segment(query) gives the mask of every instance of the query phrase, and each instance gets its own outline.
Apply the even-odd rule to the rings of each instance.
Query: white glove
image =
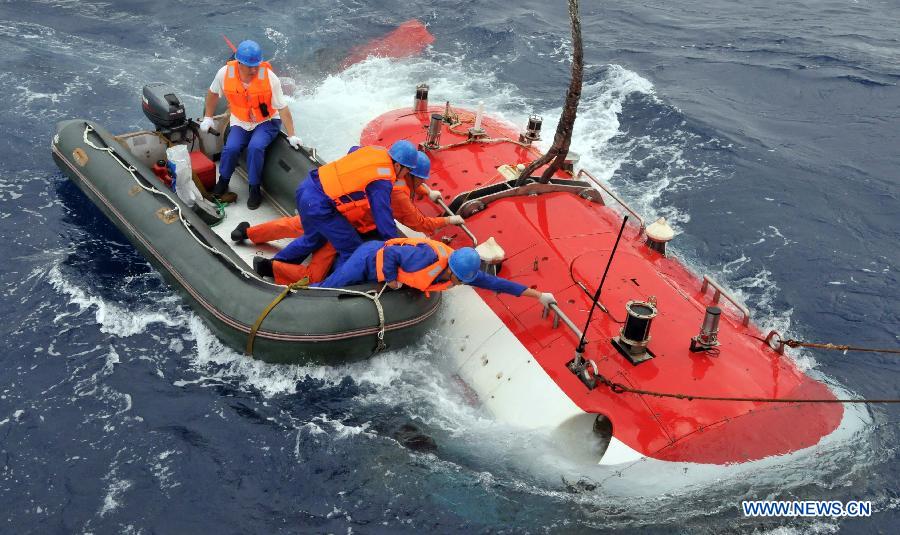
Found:
[[[553,294],[548,292],[540,293],[539,300],[544,307],[548,307],[548,306],[557,302]]]
[[[288,142],[294,149],[299,150],[302,144],[302,141],[300,137],[296,135],[295,135],[287,137]]]
[[[446,220],[448,224],[457,225],[462,225],[466,222],[465,221],[462,216],[458,215],[451,215],[453,216],[448,216],[447,215]]]
[[[401,281],[394,280],[387,283],[387,286],[393,290],[397,290],[403,287],[403,283],[399,282]]]
[[[441,192],[433,189],[428,192],[428,196],[429,198],[432,202],[436,202],[441,199],[443,197]]]
[[[204,117],[199,126],[200,132],[207,133],[214,125],[214,121],[212,117]]]

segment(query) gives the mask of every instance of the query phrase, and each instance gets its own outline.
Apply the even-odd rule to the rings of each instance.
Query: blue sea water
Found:
[[[411,102],[415,83],[429,81],[433,99],[468,106],[484,101],[488,110],[518,125],[533,111],[546,117],[545,132],[552,132],[568,81],[569,27],[564,3],[469,1],[158,2],[45,0],[0,2],[0,79],[8,99],[0,111],[0,211],[5,261],[1,270],[3,350],[0,363],[0,533],[167,533],[624,532],[891,533],[900,523],[898,431],[900,408],[868,406],[865,429],[816,462],[776,469],[655,495],[623,497],[604,486],[575,488],[551,477],[559,454],[538,436],[502,426],[469,402],[465,390],[439,367],[447,340],[433,334],[419,345],[347,367],[273,366],[251,361],[224,347],[103,215],[55,168],[48,149],[56,121],[74,117],[92,118],[120,133],[148,127],[139,105],[140,87],[156,80],[176,86],[193,117],[199,115],[202,95],[227,51],[220,36],[258,39],[281,74],[295,81],[291,103],[302,137],[329,158],[343,153],[371,116]],[[585,167],[609,182],[648,218],[666,216],[678,232],[673,248],[693,269],[721,280],[749,305],[757,322],[799,339],[893,348],[900,346],[898,215],[900,211],[900,6],[894,1],[695,2],[649,0],[642,2],[582,2],[586,80],[573,144]],[[862,397],[900,398],[900,360],[883,354],[799,352],[798,365]],[[738,509],[743,499],[872,500],[875,513],[866,519],[746,519]],[[437,42],[421,57],[395,61],[373,58],[340,73],[336,68],[351,47],[384,34],[411,17],[426,21]],[[397,430],[410,421],[436,440],[436,453],[411,452],[396,439]]]

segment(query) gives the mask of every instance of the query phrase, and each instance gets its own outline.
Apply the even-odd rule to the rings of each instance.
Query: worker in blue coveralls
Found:
[[[525,296],[538,299],[545,307],[557,302],[551,293],[539,291],[500,277],[489,275],[480,270],[481,260],[476,250],[470,247],[454,250],[441,242],[424,238],[399,238],[391,240],[366,242],[339,268],[323,281],[311,286],[336,288],[378,281],[395,290],[407,285],[429,294],[434,291],[443,291],[459,284],[466,284],[480,288],[516,296]]]
[[[200,124],[200,130],[207,133],[214,125],[213,113],[222,95],[227,99],[231,113],[230,120],[231,129],[222,151],[219,169],[219,178],[211,193],[218,197],[229,191],[229,182],[242,150],[247,149],[249,193],[247,207],[253,211],[261,205],[261,181],[266,149],[278,135],[283,124],[288,137],[287,141],[295,149],[299,149],[302,142],[295,132],[293,118],[284,96],[280,80],[272,71],[271,65],[262,59],[262,51],[258,43],[246,39],[238,45],[233,59],[218,71],[207,93],[204,109],[205,116]]]
[[[353,224],[369,215],[374,221],[378,237],[387,240],[399,236],[391,205],[391,194],[396,180],[405,178],[418,162],[418,151],[410,141],[401,140],[394,143],[389,150],[374,146],[364,146],[336,160],[311,171],[298,188],[296,195],[298,211],[304,233],[274,256],[273,260],[292,263],[302,262],[307,256],[329,242],[334,246],[338,254],[334,269],[339,268],[362,243],[362,239]]]

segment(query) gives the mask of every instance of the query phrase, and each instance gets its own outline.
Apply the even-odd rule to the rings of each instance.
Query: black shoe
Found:
[[[213,188],[211,192],[212,195],[217,197],[223,195],[229,191],[229,180],[222,180],[220,179]]]
[[[231,233],[230,237],[234,242],[239,243],[243,242],[244,240],[248,239],[247,230],[250,226],[249,222],[240,222],[237,226]]]
[[[247,203],[248,209],[253,210],[257,209],[260,205],[262,200],[261,193],[261,185],[251,185],[249,191],[249,197]]]
[[[273,264],[273,260],[265,258],[261,256],[254,256],[253,261],[253,268],[256,273],[261,276],[266,277],[274,277]]]

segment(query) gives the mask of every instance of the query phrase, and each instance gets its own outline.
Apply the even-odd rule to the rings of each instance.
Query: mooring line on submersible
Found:
[[[652,391],[633,388],[610,380],[600,374],[593,376],[597,381],[609,387],[611,391],[617,394],[630,393],[662,398],[670,398],[686,400],[749,402],[782,403],[845,403],[868,404],[895,404],[900,403],[900,399],[867,399],[863,398],[857,399],[836,398],[828,399],[821,398],[817,399],[779,398],[749,397],[709,396]]]
[[[760,341],[779,353],[783,353],[784,345],[793,348],[803,347],[815,349],[820,349],[841,351],[845,353],[848,351],[878,353],[900,354],[900,349],[888,348],[867,348],[842,344],[802,341],[791,339],[783,339],[778,331],[772,329],[765,339],[751,334],[746,335]]]

